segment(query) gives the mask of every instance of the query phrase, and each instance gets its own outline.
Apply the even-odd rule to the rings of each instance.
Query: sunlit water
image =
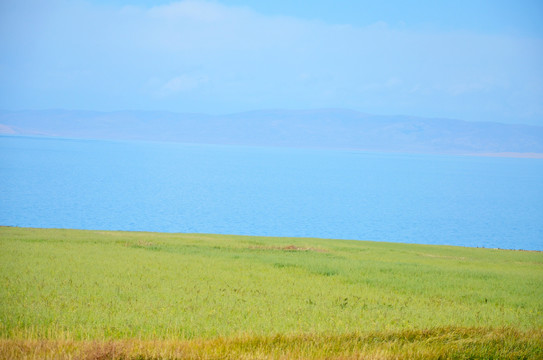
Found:
[[[543,250],[543,160],[501,158],[368,153],[356,151],[318,150],[176,144],[170,143],[99,141],[0,136],[0,224],[9,226],[235,234],[335,238],[499,248]]]

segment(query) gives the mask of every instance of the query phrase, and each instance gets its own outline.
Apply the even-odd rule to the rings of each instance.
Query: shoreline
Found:
[[[510,152],[498,152],[494,153],[490,152],[491,153],[482,153],[466,154],[469,156],[491,157],[510,158],[517,158],[538,159],[543,159],[543,153],[532,153]]]
[[[471,153],[459,152],[419,151],[414,150],[412,151],[387,150],[379,149],[371,149],[352,147],[327,147],[284,145],[261,145],[248,143],[210,142],[209,143],[199,142],[194,143],[181,141],[144,139],[96,137],[65,136],[61,135],[42,134],[38,133],[34,134],[9,133],[3,132],[0,127],[0,137],[13,138],[24,138],[47,139],[82,141],[98,141],[138,143],[158,143],[187,145],[206,146],[217,146],[238,147],[284,149],[309,150],[351,151],[376,154],[409,155],[453,156],[486,157],[509,158],[538,159],[543,159],[543,153],[531,152],[477,152]]]
[[[60,228],[50,227],[33,227],[6,225],[0,225],[0,229],[46,230],[57,231],[79,231],[84,232],[107,233],[147,234],[151,234],[163,236],[170,236],[174,235],[187,236],[212,236],[225,237],[269,239],[275,239],[301,241],[312,240],[319,241],[323,240],[325,241],[330,240],[330,241],[366,243],[393,245],[408,245],[438,247],[448,247],[466,249],[496,250],[503,251],[528,252],[543,253],[543,250],[529,249],[512,249],[495,247],[473,246],[469,246],[445,244],[436,244],[405,242],[385,241],[381,241],[365,239],[326,238],[306,236],[284,236],[262,235],[229,234],[223,233],[199,233],[171,232],[159,231],[137,230],[119,230],[97,229]]]

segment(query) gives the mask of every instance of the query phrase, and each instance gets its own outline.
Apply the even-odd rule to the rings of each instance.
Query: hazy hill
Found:
[[[0,112],[0,133],[18,135],[37,135],[82,138],[168,141],[198,143],[304,147],[344,148],[380,151],[418,152],[433,153],[496,153],[507,152],[530,153],[543,153],[543,127],[539,126],[505,124],[488,122],[469,122],[457,120],[421,118],[405,116],[375,116],[354,111],[335,109],[319,110],[271,110],[247,112],[225,115],[215,115],[135,111],[101,112],[53,110],[47,111],[34,111]]]

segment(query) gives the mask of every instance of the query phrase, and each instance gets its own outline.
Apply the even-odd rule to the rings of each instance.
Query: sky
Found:
[[[61,109],[112,111],[119,110],[146,110],[221,114],[262,109],[300,109],[343,108],[381,115],[404,115],[543,125],[543,2],[539,0],[493,0],[424,1],[392,0],[386,2],[334,0],[295,1],[201,0],[169,1],[120,0],[1,0],[0,5],[0,110]]]

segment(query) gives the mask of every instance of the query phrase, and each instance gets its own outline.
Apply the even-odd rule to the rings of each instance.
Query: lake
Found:
[[[31,227],[148,231],[332,238],[515,249],[543,250],[543,159],[371,153],[359,151],[198,145],[171,143],[83,140],[30,137],[1,136],[0,141],[0,225]]]

